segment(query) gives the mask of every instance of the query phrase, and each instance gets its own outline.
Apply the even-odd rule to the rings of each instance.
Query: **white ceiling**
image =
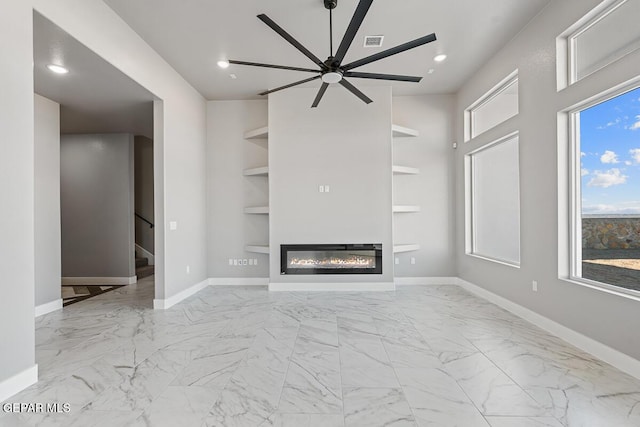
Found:
[[[329,17],[322,0],[253,0],[231,1],[209,0],[103,0],[114,10],[188,81],[208,99],[240,99],[259,98],[256,93],[309,77],[308,73],[233,65],[225,71],[217,67],[216,62],[222,58],[313,68],[314,64],[258,19],[256,15],[265,13],[317,56],[324,60],[329,54]],[[354,70],[360,71],[423,76],[422,83],[393,83],[393,94],[400,95],[455,92],[470,75],[520,31],[550,0],[492,0],[488,2],[473,0],[377,0],[373,4],[345,59],[346,63],[434,32],[439,39],[435,42]],[[340,0],[334,12],[334,51],[338,46],[359,0]],[[363,48],[364,35],[385,35],[383,48]],[[359,79],[350,80],[359,87],[390,83]],[[445,53],[449,56],[445,62],[437,64],[432,60],[437,53]],[[320,86],[319,81],[303,85],[310,87]],[[230,72],[238,76],[234,81],[229,76]]]
[[[34,91],[61,104],[61,133],[130,133],[153,138],[153,95],[58,27],[37,13],[34,13]],[[45,66],[51,63],[63,64],[71,71],[65,75],[51,73]]]

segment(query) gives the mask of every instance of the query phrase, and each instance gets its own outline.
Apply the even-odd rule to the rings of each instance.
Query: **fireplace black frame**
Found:
[[[332,274],[382,274],[382,244],[289,244],[280,246],[281,275],[309,275]],[[325,251],[375,250],[375,268],[351,268],[339,269],[317,268],[288,268],[287,255],[289,251],[313,251],[311,250]]]

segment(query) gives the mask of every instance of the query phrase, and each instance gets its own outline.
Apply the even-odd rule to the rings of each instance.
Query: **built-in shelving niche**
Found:
[[[261,139],[268,140],[268,126],[264,126],[259,128],[247,131],[243,135],[245,140],[259,140]],[[269,171],[268,165],[245,169],[244,169],[242,174],[246,177],[262,177],[268,179]],[[251,253],[256,253],[269,255],[269,248],[268,244],[246,244],[244,248],[245,251]],[[250,215],[269,215],[269,206],[251,206],[244,208],[244,213]]]
[[[392,135],[395,144],[399,138],[410,138],[419,136],[419,132],[413,129],[397,125],[392,125]],[[418,175],[421,171],[417,168],[405,165],[393,164],[392,167],[392,172],[395,182],[395,176],[402,175]],[[419,250],[420,248],[419,244],[413,243],[402,243],[402,244],[394,242],[393,250],[394,254]],[[395,214],[402,214],[420,212],[420,206],[414,205],[394,205],[392,207],[392,212]]]

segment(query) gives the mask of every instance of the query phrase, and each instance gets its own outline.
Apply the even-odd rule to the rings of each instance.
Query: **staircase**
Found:
[[[147,258],[136,257],[135,262],[136,268],[136,272],[137,280],[140,280],[146,277],[150,276],[154,274],[154,266],[149,264]]]

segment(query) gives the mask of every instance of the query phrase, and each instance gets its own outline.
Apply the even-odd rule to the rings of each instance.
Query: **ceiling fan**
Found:
[[[437,40],[436,35],[433,33],[347,64],[341,64],[345,56],[374,0],[360,0],[352,19],[334,56],[333,52],[332,21],[332,10],[337,7],[338,0],[323,0],[325,8],[329,10],[330,22],[330,55],[325,62],[321,60],[267,16],[263,14],[257,15],[257,17],[317,65],[319,69],[304,68],[233,60],[227,61],[232,64],[262,67],[316,73],[315,76],[260,93],[261,96],[315,80],[319,79],[323,82],[312,104],[312,108],[317,107],[327,89],[330,84],[339,83],[367,104],[373,101],[348,81],[346,77],[395,81],[419,82],[423,77],[370,73],[351,71],[356,68]]]

